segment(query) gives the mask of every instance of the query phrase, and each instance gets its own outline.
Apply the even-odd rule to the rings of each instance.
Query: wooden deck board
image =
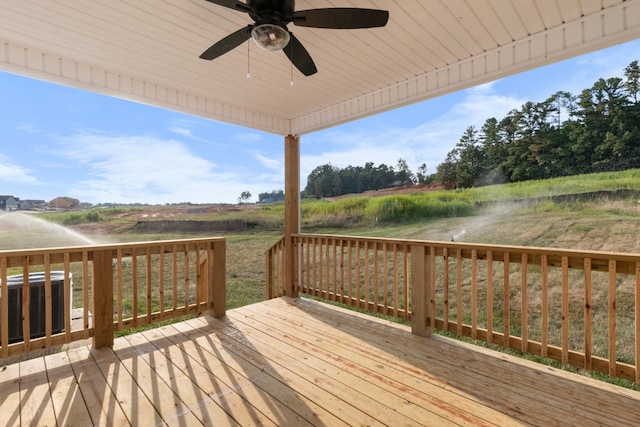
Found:
[[[228,311],[224,319],[203,317],[116,339],[113,347],[97,350],[84,347],[0,367],[0,425],[184,425],[258,425],[262,426],[361,425],[448,425],[633,426],[640,420],[640,393],[439,336],[424,338],[411,334],[408,327],[312,301],[282,298]]]

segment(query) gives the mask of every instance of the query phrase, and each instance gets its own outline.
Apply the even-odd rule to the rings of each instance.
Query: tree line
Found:
[[[512,110],[503,119],[489,118],[479,130],[472,126],[466,129],[454,149],[449,152],[444,162],[437,167],[435,179],[448,188],[464,188],[508,182],[540,179],[597,172],[614,171],[640,167],[640,68],[637,60],[630,63],[624,70],[624,77],[600,78],[590,88],[584,89],[578,96],[561,90],[542,102],[527,102],[519,109]]]
[[[412,173],[405,159],[399,158],[395,167],[382,164],[375,166],[373,162],[368,162],[363,166],[348,166],[344,168],[339,168],[329,163],[317,167],[309,174],[304,192],[305,197],[312,198],[332,197],[347,194],[361,193],[366,191],[377,190],[394,186],[401,186],[427,182],[427,166],[424,162],[418,169],[416,173]]]
[[[414,174],[401,157],[395,166],[367,162],[364,166],[337,167],[329,163],[317,167],[308,175],[303,197],[319,198],[359,193],[391,187],[435,182],[447,188],[463,188],[591,173],[640,168],[640,64],[637,59],[624,68],[624,77],[599,78],[594,84],[577,95],[564,91],[558,91],[542,102],[527,102],[518,109],[514,109],[501,119],[488,118],[479,130],[471,125],[465,130],[457,144],[448,154],[444,162],[438,165],[435,173],[427,175],[427,164],[422,163]],[[283,200],[282,190],[260,194],[260,201]]]

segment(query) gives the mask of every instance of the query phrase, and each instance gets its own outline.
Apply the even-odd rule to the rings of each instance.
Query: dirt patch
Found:
[[[184,232],[188,233],[211,232],[234,232],[245,231],[258,225],[241,220],[204,221],[192,220],[153,220],[151,221],[138,221],[131,229],[130,231],[147,233]]]

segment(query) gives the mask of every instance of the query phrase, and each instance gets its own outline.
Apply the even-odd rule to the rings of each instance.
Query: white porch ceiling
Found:
[[[248,15],[201,0],[3,0],[0,9],[0,70],[6,71],[282,135],[303,134],[431,98],[598,49],[640,38],[640,0],[297,0],[296,10],[330,7],[363,7],[389,10],[390,18],[387,27],[364,30],[328,30],[289,26],[311,54],[319,71],[308,78],[293,70],[294,86],[290,86],[292,67],[282,52],[265,52],[248,43],[213,61],[205,61],[197,58],[209,45],[251,22]],[[245,77],[250,66],[251,78]]]

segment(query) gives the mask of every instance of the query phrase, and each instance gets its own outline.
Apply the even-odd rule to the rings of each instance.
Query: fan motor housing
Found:
[[[263,23],[285,24],[291,21],[295,7],[295,0],[248,0],[247,5],[250,9],[249,16],[255,21],[259,21]],[[274,20],[271,19],[278,17],[280,19]]]

